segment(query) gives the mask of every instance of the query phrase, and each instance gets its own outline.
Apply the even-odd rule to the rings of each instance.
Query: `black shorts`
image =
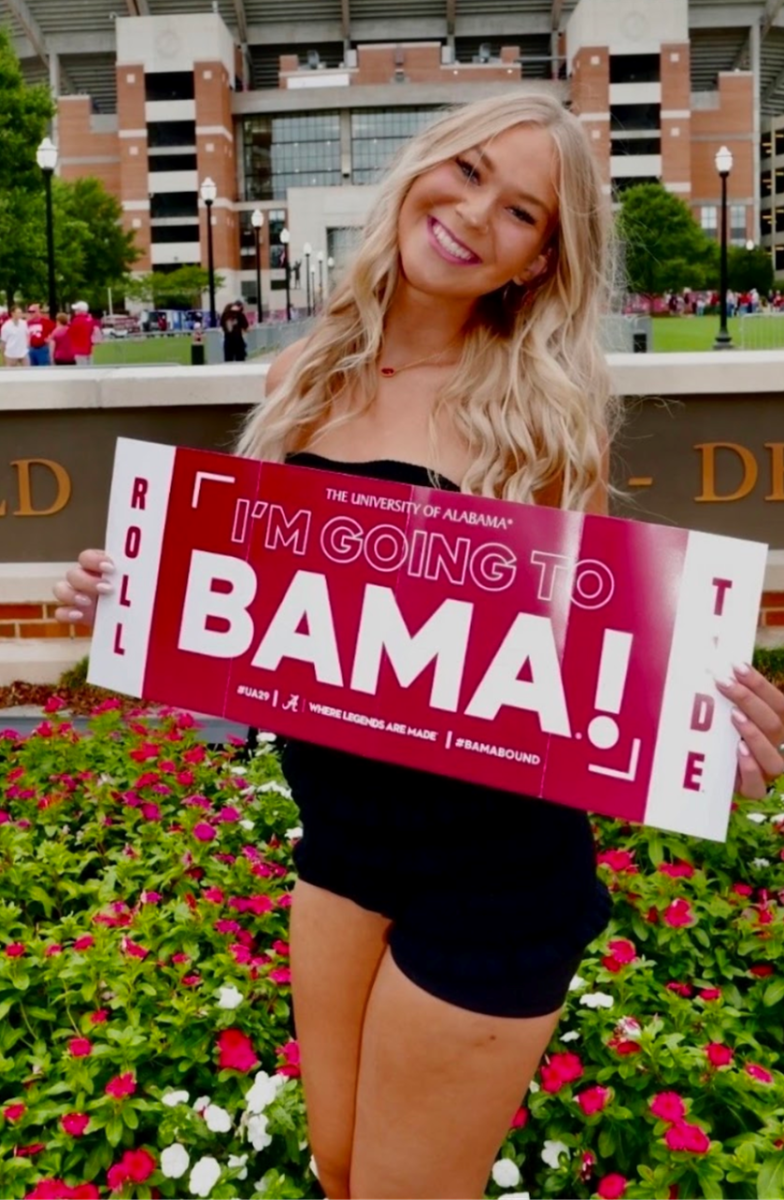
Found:
[[[607,926],[612,908],[608,892],[596,876],[592,834],[586,815],[577,810],[428,775],[400,768],[374,763],[376,789],[369,790],[370,778],[358,782],[346,755],[310,747],[321,766],[316,787],[310,769],[304,777],[297,762],[284,755],[284,767],[300,810],[304,832],[293,853],[300,879],[344,897],[391,920],[387,941],[395,963],[410,980],[425,991],[458,1007],[488,1015],[516,1018],[540,1016],[560,1009],[588,944]]]

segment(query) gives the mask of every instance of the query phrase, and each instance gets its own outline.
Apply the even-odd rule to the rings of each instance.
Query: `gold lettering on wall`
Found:
[[[766,443],[765,448],[771,451],[771,493],[765,497],[765,501],[784,501],[784,443]]]
[[[18,499],[19,506],[13,515],[22,517],[51,516],[61,511],[69,502],[72,490],[71,479],[65,468],[57,462],[44,458],[31,458],[12,461],[11,466],[15,468],[17,473]],[[45,509],[36,509],[33,504],[31,470],[32,466],[40,466],[49,470],[54,477],[57,485],[57,495],[51,506]]]
[[[758,466],[754,454],[746,447],[740,444],[729,442],[698,443],[694,448],[701,452],[701,494],[695,497],[695,502],[732,502],[745,498],[755,487],[758,477]],[[743,468],[743,480],[734,492],[720,496],[716,491],[716,450],[725,450],[736,454],[740,460]]]

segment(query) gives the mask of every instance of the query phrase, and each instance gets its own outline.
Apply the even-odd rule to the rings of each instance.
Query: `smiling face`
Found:
[[[424,293],[458,301],[475,300],[513,281],[523,283],[539,274],[546,264],[545,248],[558,218],[556,149],[548,132],[540,127],[518,125],[424,172],[412,184],[401,206],[398,227],[402,274],[409,285]]]

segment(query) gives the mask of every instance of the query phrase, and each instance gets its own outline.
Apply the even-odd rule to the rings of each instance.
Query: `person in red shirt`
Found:
[[[75,365],[76,360],[71,339],[70,328],[67,314],[61,311],[57,316],[57,322],[51,335],[49,344],[52,352],[52,361],[55,366]]]
[[[27,321],[29,337],[29,359],[31,367],[50,365],[49,339],[55,327],[55,322],[46,314],[42,312],[38,304],[31,304],[28,309]]]
[[[76,360],[76,364],[83,366],[93,364],[93,351],[94,331],[97,323],[89,313],[87,302],[80,301],[73,304],[73,316],[69,327],[70,337]]]

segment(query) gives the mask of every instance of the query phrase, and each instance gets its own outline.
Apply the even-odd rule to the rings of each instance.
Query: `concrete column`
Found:
[[[761,156],[760,146],[761,134],[761,122],[760,115],[761,93],[760,73],[761,69],[761,31],[759,21],[757,20],[751,25],[749,43],[750,63],[753,79],[753,236],[754,243],[759,243],[761,239]]]
[[[61,90],[61,75],[59,54],[49,51],[49,85],[55,104],[55,109],[52,121],[52,141],[59,147],[58,127],[59,123],[58,117],[59,107],[58,102]],[[59,153],[56,172],[59,176],[61,169],[62,155]]]

